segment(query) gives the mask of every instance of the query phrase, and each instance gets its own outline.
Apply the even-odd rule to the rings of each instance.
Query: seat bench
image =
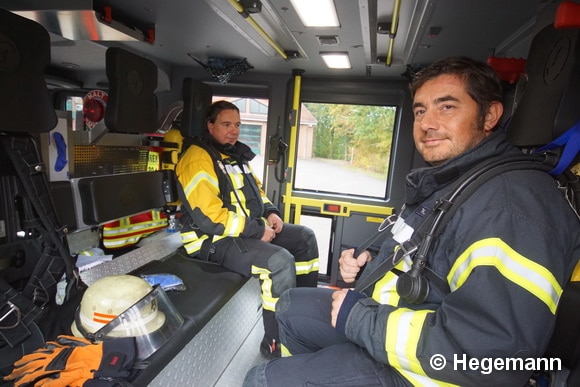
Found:
[[[178,249],[181,243],[178,235],[173,234],[152,240],[141,247],[81,274],[86,283],[90,284],[106,275],[129,273],[136,274],[154,274],[167,273],[176,275],[185,283],[186,291],[167,291],[168,296],[184,319],[184,324],[166,343],[147,359],[148,366],[136,374],[131,381],[133,385],[142,386],[193,385],[214,385],[262,314],[258,281],[230,271],[217,264],[190,258]]]
[[[184,323],[180,330],[163,346],[158,350],[147,360],[150,364],[145,370],[141,371],[133,381],[134,385],[146,385],[165,368],[220,310],[241,288],[247,282],[247,278],[233,272],[229,271],[218,265],[189,258],[177,252],[163,261],[155,261],[149,264],[138,274],[152,274],[167,273],[176,275],[185,283],[186,291],[170,291],[166,293],[184,319]]]

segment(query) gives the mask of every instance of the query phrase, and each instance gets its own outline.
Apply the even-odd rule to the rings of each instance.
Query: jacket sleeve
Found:
[[[188,204],[191,209],[193,221],[203,232],[211,235],[236,237],[261,238],[264,232],[264,223],[259,219],[252,219],[236,213],[225,207],[220,195],[219,179],[213,161],[208,153],[200,147],[193,145],[188,150],[177,165],[176,172],[179,181],[184,191]]]
[[[532,372],[524,363],[517,363],[514,359],[532,360],[542,357],[553,331],[556,307],[563,288],[580,253],[578,220],[571,217],[555,219],[514,208],[514,201],[503,206],[492,206],[487,210],[478,214],[477,226],[460,222],[453,225],[455,245],[450,244],[439,249],[440,256],[449,256],[449,265],[444,273],[452,291],[447,295],[440,294],[434,287],[426,303],[412,306],[399,299],[387,305],[382,305],[369,298],[357,301],[346,318],[345,333],[350,340],[364,347],[375,359],[396,369],[407,379],[421,385],[433,384],[433,380],[465,386],[474,385],[523,385]],[[549,214],[553,209],[532,207],[537,211]],[[554,260],[554,250],[562,255]],[[561,227],[552,226],[559,220]],[[502,193],[496,192],[495,200]],[[438,369],[442,361],[446,365]]]

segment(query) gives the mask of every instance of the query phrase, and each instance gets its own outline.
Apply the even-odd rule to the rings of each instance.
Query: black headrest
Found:
[[[43,73],[50,61],[50,41],[49,34],[40,24],[0,8],[0,132],[17,132],[40,133],[47,132],[54,128],[57,122],[57,117],[49,96]]]
[[[157,86],[158,75],[156,66],[152,61],[117,47],[107,48],[106,57],[106,71],[109,82],[109,93],[105,116],[105,124],[110,131],[126,133],[154,133],[158,128],[157,106],[154,92]]]
[[[508,125],[508,135],[511,141],[516,145],[524,147],[533,147],[549,143],[580,120],[580,42],[578,29],[556,29],[551,25],[541,30],[532,41],[526,67],[528,78],[523,94]]]
[[[205,119],[207,111],[212,102],[212,90],[210,86],[200,81],[189,78],[185,78],[183,82],[183,115],[180,130],[184,137],[189,137],[202,136],[205,130]]]

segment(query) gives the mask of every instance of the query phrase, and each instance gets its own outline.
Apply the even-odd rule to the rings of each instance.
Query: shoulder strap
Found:
[[[381,278],[406,256],[413,256],[413,261],[422,262],[426,268],[427,259],[432,243],[438,238],[445,226],[461,206],[471,195],[492,178],[507,171],[532,169],[548,172],[553,166],[550,159],[543,157],[522,155],[508,157],[502,156],[491,159],[483,164],[476,167],[464,175],[456,184],[453,190],[438,201],[434,209],[414,233],[410,240],[400,245],[401,254],[395,253],[376,268],[354,288],[358,291],[363,291]],[[450,291],[446,282],[427,269],[426,274],[433,284],[447,295]]]
[[[46,239],[47,247],[36,268],[31,280],[23,292],[26,296],[32,294],[37,297],[56,286],[64,270],[69,282],[81,283],[76,269],[74,260],[69,251],[64,235],[67,231],[65,226],[60,226],[55,213],[45,172],[45,167],[40,159],[35,141],[28,135],[22,136],[0,136],[2,146],[13,166],[36,215],[39,230]]]
[[[0,320],[13,321],[8,328],[0,329],[0,346],[6,342],[12,347],[22,342],[32,334],[32,324],[41,317],[43,309],[54,301],[57,284],[66,272],[67,284],[66,299],[70,298],[84,287],[76,269],[74,260],[70,253],[64,235],[67,227],[60,227],[55,213],[45,172],[45,167],[40,158],[36,143],[29,135],[2,135],[0,139],[0,147],[15,170],[20,185],[23,189],[23,221],[40,236],[36,241],[42,244],[42,253],[29,258],[35,260],[32,271],[25,286],[19,292],[6,281],[0,277]]]
[[[538,149],[533,153],[537,154],[559,148],[563,148],[558,164],[549,173],[554,176],[557,176],[561,174],[568,168],[580,151],[580,121],[574,125],[574,126],[567,130],[561,135],[550,143]]]

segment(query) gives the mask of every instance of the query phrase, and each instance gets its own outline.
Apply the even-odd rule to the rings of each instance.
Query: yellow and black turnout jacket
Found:
[[[240,142],[233,145],[221,145],[207,138],[195,139],[195,140],[182,156],[176,167],[176,174],[182,190],[182,200],[188,211],[184,211],[181,220],[182,226],[181,235],[186,251],[191,255],[199,254],[205,260],[212,243],[226,237],[242,237],[259,239],[263,236],[265,219],[270,213],[280,213],[267,197],[258,178],[256,177],[248,163],[255,155],[248,146]]]

